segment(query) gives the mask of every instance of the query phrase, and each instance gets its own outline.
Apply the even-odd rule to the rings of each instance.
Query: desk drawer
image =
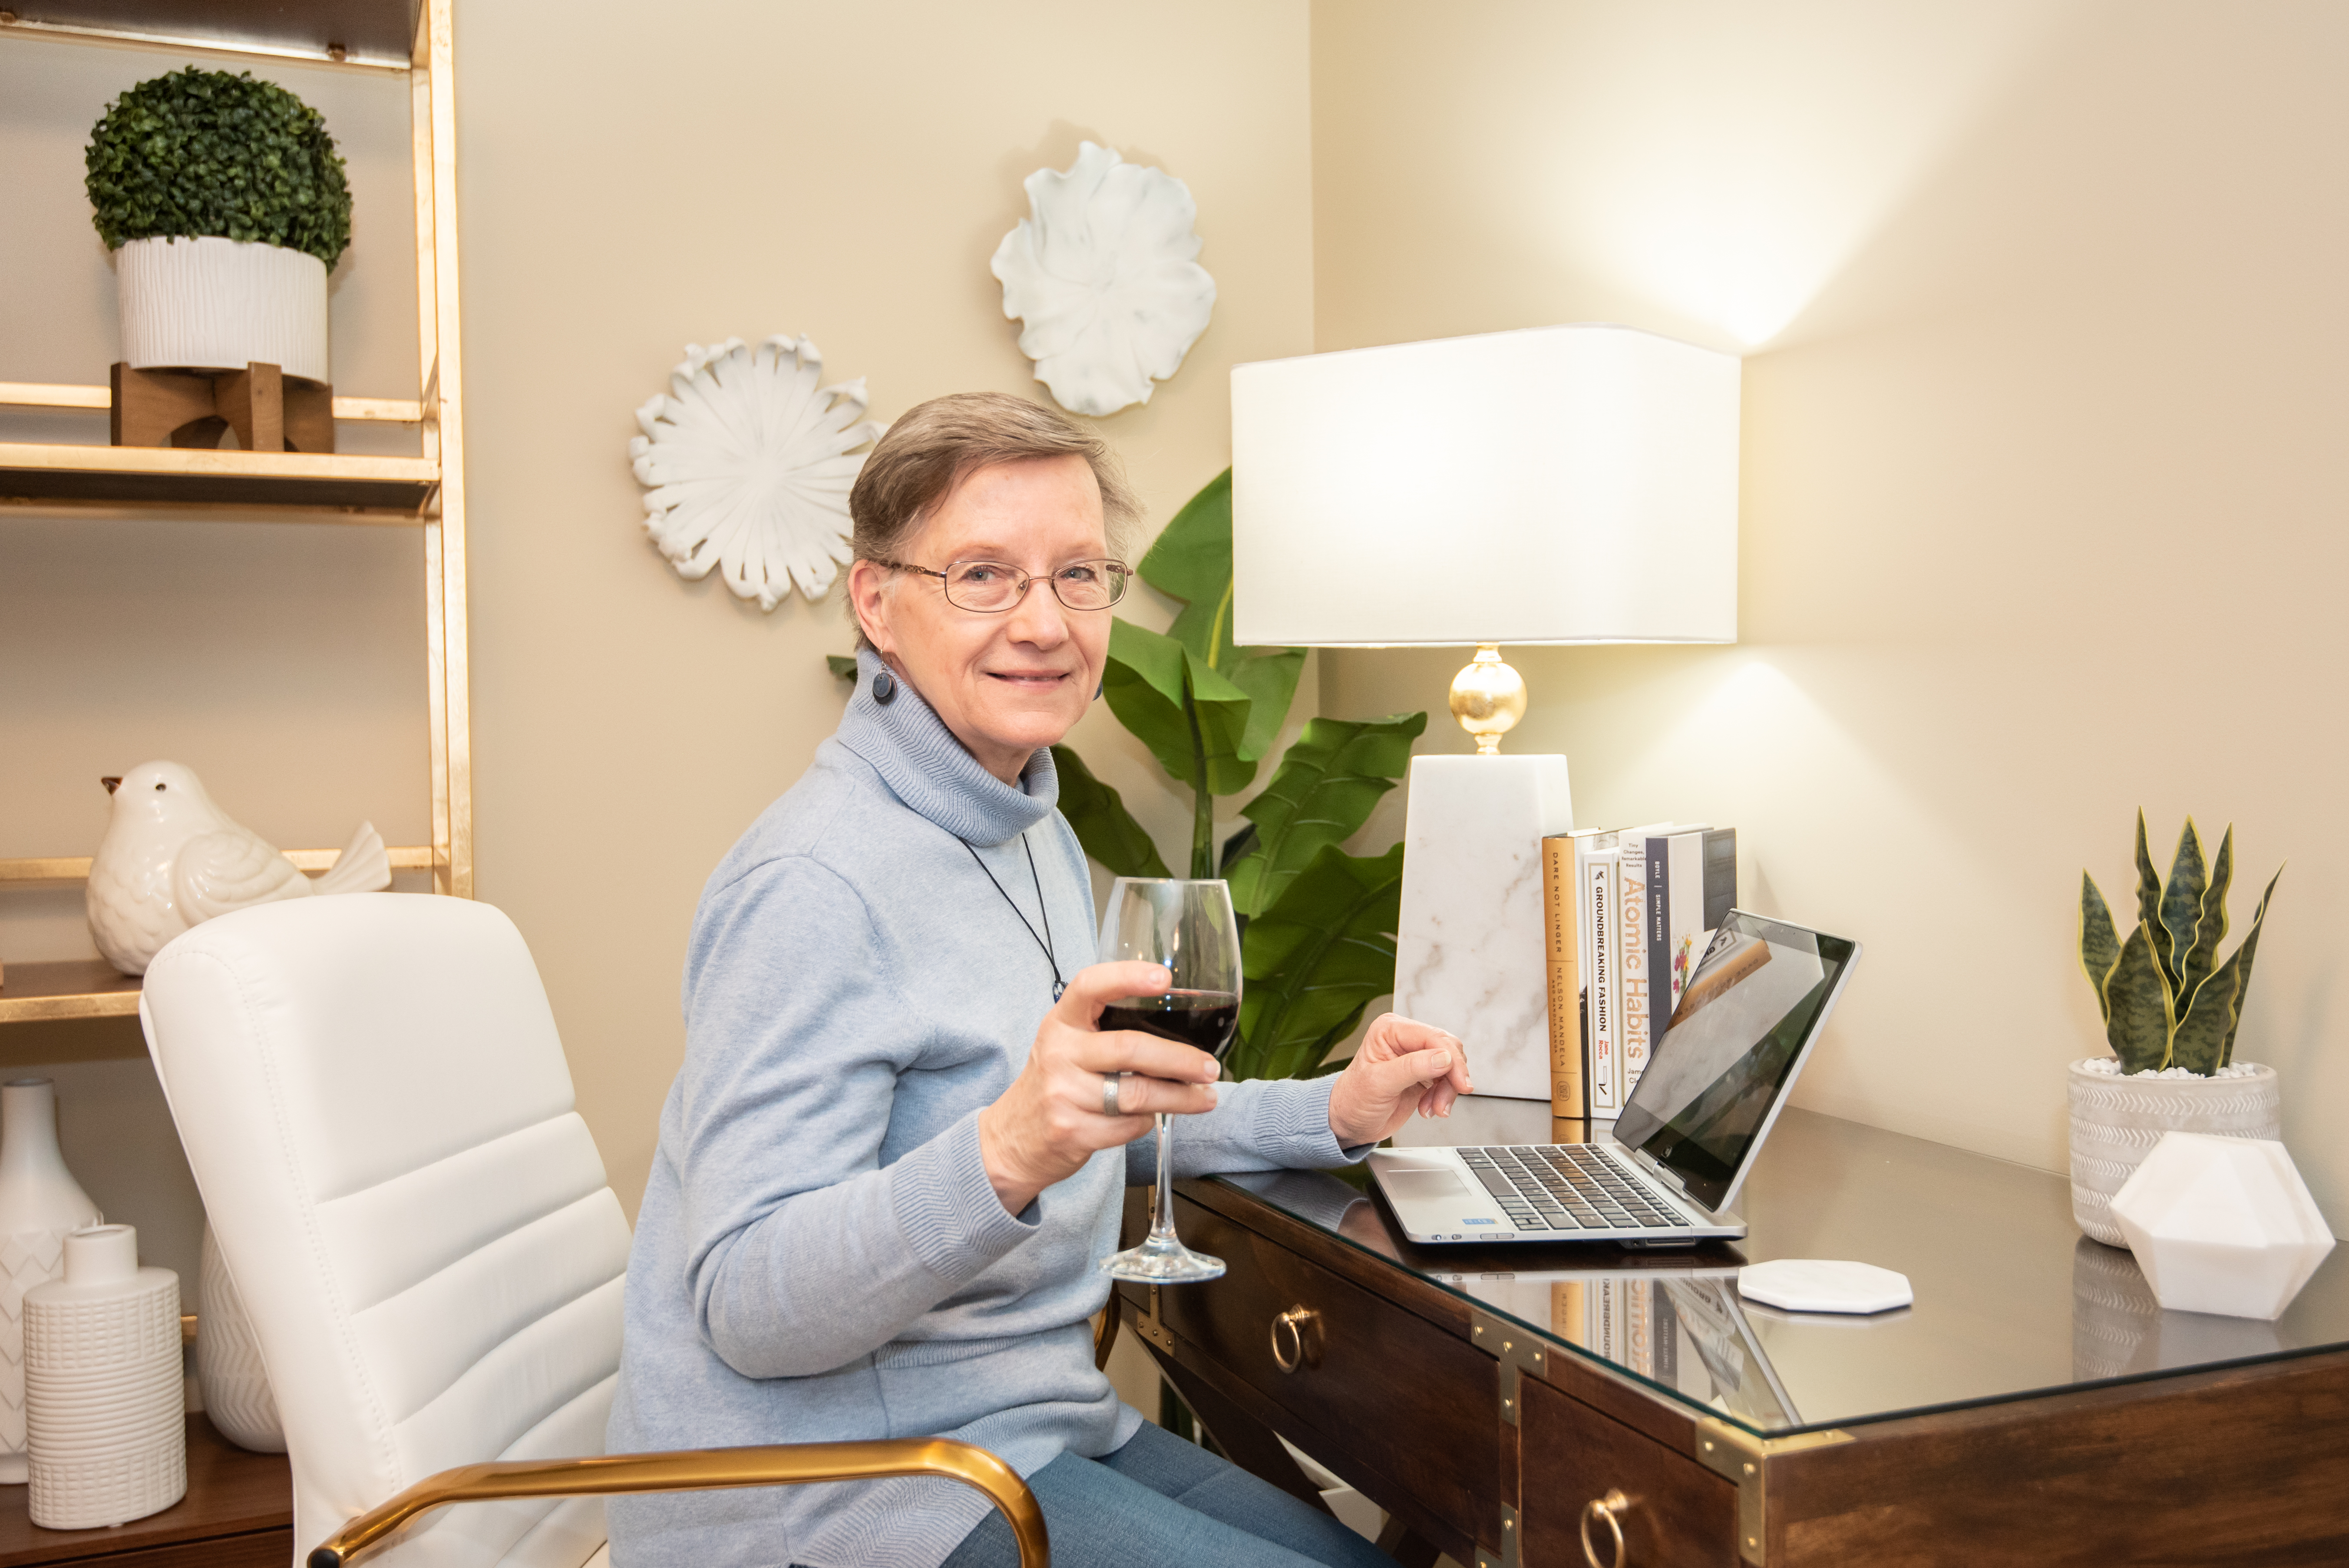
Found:
[[[1372,1495],[1398,1487],[1464,1535],[1492,1545],[1499,1540],[1500,1429],[1496,1362],[1436,1324],[1361,1289],[1258,1234],[1178,1198],[1177,1221],[1185,1243],[1226,1260],[1231,1271],[1222,1280],[1159,1288],[1160,1321],[1176,1336],[1295,1418],[1296,1425],[1337,1439],[1318,1448],[1304,1431],[1291,1431],[1291,1439]],[[1276,1356],[1275,1318],[1299,1311],[1308,1315],[1282,1332]],[[1376,1473],[1358,1478],[1346,1470],[1365,1465]]]
[[[1575,1564],[1586,1561],[1580,1533],[1586,1505],[1616,1489],[1629,1502],[1618,1514],[1624,1539],[1620,1568],[1736,1568],[1736,1488],[1704,1466],[1547,1385],[1527,1377],[1523,1384],[1520,1516],[1524,1561],[1530,1564]],[[1602,1522],[1592,1522],[1592,1537],[1600,1563],[1610,1562],[1613,1540]]]

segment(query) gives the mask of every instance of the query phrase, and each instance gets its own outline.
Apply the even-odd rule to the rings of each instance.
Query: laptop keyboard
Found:
[[[1598,1149],[1584,1145],[1464,1147],[1457,1152],[1520,1232],[1547,1230],[1694,1229],[1693,1223],[1659,1204]]]

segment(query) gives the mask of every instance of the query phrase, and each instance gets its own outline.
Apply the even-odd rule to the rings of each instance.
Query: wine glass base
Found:
[[[1119,1281],[1157,1284],[1197,1283],[1217,1279],[1226,1274],[1226,1264],[1221,1259],[1193,1251],[1171,1236],[1163,1238],[1153,1236],[1134,1247],[1106,1258],[1098,1265],[1099,1271]]]

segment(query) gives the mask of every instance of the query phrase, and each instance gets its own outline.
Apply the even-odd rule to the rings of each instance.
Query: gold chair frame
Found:
[[[352,1520],[308,1554],[307,1568],[347,1568],[424,1512],[459,1502],[742,1488],[920,1475],[933,1475],[971,1486],[987,1497],[1013,1530],[1022,1568],[1050,1568],[1049,1533],[1039,1503],[1017,1472],[988,1450],[950,1439],[919,1439],[729,1448],[538,1461],[489,1462],[454,1468],[431,1476]],[[1095,1367],[1104,1368],[1121,1326],[1114,1295],[1094,1326]]]
[[[1017,1471],[986,1449],[947,1439],[913,1439],[742,1447],[535,1461],[489,1462],[454,1468],[428,1478],[349,1522],[308,1554],[307,1568],[343,1568],[388,1542],[403,1525],[426,1511],[458,1502],[726,1489],[929,1475],[968,1484],[987,1496],[1014,1531],[1022,1568],[1050,1568],[1049,1536],[1040,1505]]]

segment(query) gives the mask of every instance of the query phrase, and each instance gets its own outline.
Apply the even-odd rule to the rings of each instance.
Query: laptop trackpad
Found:
[[[1380,1173],[1381,1183],[1392,1196],[1418,1201],[1435,1201],[1454,1199],[1466,1193],[1466,1185],[1449,1171],[1439,1169],[1400,1169],[1389,1168]]]

